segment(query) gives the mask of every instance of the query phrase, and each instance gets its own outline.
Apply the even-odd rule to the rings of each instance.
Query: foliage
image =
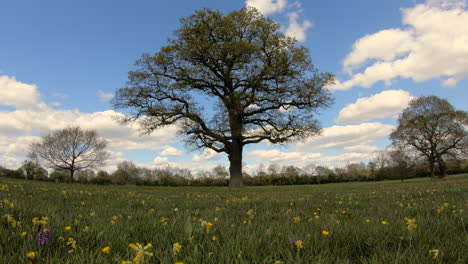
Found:
[[[357,183],[303,186],[248,187],[229,191],[224,187],[172,187],[104,186],[42,182],[0,178],[0,263],[117,263],[134,258],[138,251],[153,253],[152,257],[145,255],[144,263],[266,263],[355,263],[467,263],[466,244],[467,233],[466,228],[468,192],[468,179],[466,175],[439,180],[427,179]],[[43,234],[42,245],[38,243],[38,228]]]
[[[43,136],[40,142],[30,144],[30,156],[44,164],[46,167],[69,171],[71,183],[74,179],[74,173],[79,170],[90,169],[103,164],[105,160],[109,157],[109,153],[105,149],[107,146],[107,141],[99,137],[95,130],[83,130],[77,126],[56,130],[45,136]]]
[[[438,162],[441,178],[447,175],[447,168],[445,160],[448,158],[466,158],[468,154],[468,133],[466,129],[468,126],[468,114],[464,111],[458,111],[446,100],[434,96],[414,98],[403,112],[398,119],[398,127],[390,136],[395,146],[408,146],[412,148],[428,161],[431,171],[431,176],[434,176],[434,163]]]
[[[130,109],[131,116],[121,120],[125,123],[137,120],[147,133],[168,125],[177,125],[180,129],[180,134],[186,137],[188,145],[197,148],[208,148],[220,153],[227,152],[230,163],[230,186],[238,187],[242,185],[242,153],[245,145],[266,141],[273,144],[281,144],[319,134],[320,126],[315,116],[318,110],[329,105],[332,99],[325,87],[333,83],[334,77],[329,73],[320,73],[312,63],[307,49],[297,45],[295,40],[284,35],[280,30],[280,26],[254,9],[243,9],[224,15],[220,12],[205,9],[196,12],[187,18],[181,19],[181,25],[167,45],[154,55],[144,54],[136,64],[138,68],[130,72],[127,86],[118,90],[113,100],[114,108]],[[213,111],[204,107],[212,103]]]

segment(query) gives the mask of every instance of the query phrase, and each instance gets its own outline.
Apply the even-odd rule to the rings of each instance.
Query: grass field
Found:
[[[51,183],[0,178],[0,263],[127,263],[197,263],[260,263],[264,264],[283,263],[468,263],[468,175],[459,175],[443,180],[417,179],[418,180],[335,184],[305,186],[249,187],[234,190],[222,187],[164,187],[104,186]],[[41,235],[43,245],[38,244],[38,230]]]

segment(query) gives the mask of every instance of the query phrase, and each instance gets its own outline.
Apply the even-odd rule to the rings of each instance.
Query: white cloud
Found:
[[[12,169],[16,169],[20,167],[22,162],[23,161],[16,158],[2,155],[0,155],[0,166],[5,168]]]
[[[0,77],[0,105],[11,106],[17,109],[36,109],[41,106],[39,99],[40,95],[37,86],[33,84],[28,84],[17,81],[15,77],[10,77],[5,75]]]
[[[162,165],[167,165],[169,161],[168,158],[164,157],[157,156],[154,160],[153,163],[154,161],[155,165],[161,166]]]
[[[325,149],[342,149],[345,147],[368,144],[377,140],[388,136],[395,127],[391,125],[384,124],[377,122],[372,123],[364,123],[357,125],[334,126],[326,128],[324,128],[323,133],[319,136],[312,137],[296,145],[295,149],[300,150]]]
[[[180,150],[171,146],[166,146],[168,147],[164,148],[160,154],[160,155],[165,156],[183,156],[183,152]]]
[[[302,42],[306,40],[306,31],[313,26],[312,22],[308,20],[305,20],[301,23],[298,22],[298,12],[290,12],[289,14],[288,12],[289,21],[289,25],[285,32],[286,36],[294,38],[300,42]]]
[[[246,153],[246,157],[249,159],[261,162],[268,164],[276,164],[280,163],[286,165],[294,165],[299,167],[303,167],[312,164],[333,166],[342,165],[349,162],[356,162],[367,161],[371,158],[373,154],[369,153],[362,153],[352,152],[334,156],[325,156],[319,153],[297,152],[284,152],[277,150],[255,150]],[[246,168],[254,170],[255,166],[251,164]]]
[[[195,155],[192,157],[192,161],[197,162],[209,160],[213,160],[218,158],[219,157],[219,153],[211,149],[207,148],[205,148],[202,154],[203,155]]]
[[[98,91],[99,96],[102,101],[110,101],[114,96],[114,94],[112,93],[107,93],[101,90]]]
[[[59,102],[52,102],[51,105],[55,107],[57,107],[61,106],[61,103]]]
[[[377,82],[382,81],[389,85],[393,79],[400,77],[411,79],[415,82],[421,82],[440,77],[442,85],[449,86],[454,86],[462,79],[468,77],[468,27],[462,25],[468,25],[468,11],[466,7],[466,1],[446,0],[431,0],[424,4],[419,4],[412,8],[402,9],[402,23],[406,27],[400,28],[387,29],[363,37],[355,42],[351,52],[343,61],[343,70],[350,74],[357,69],[363,69],[359,73],[352,75],[349,80],[337,83],[330,90],[347,90],[355,86],[370,87]]]
[[[287,5],[287,0],[246,0],[246,6],[256,8],[257,10],[265,15],[273,14],[274,13],[281,12]]]
[[[63,93],[54,93],[50,94],[54,97],[57,97],[61,99],[64,99],[68,97],[68,95]]]
[[[344,147],[344,150],[351,152],[366,153],[375,152],[373,151],[378,151],[379,149],[378,147],[369,145],[356,145],[352,146],[348,146]]]
[[[355,103],[345,106],[340,112],[336,122],[340,124],[345,123],[353,123],[369,121],[374,119],[395,116],[408,106],[408,103],[416,97],[411,96],[409,92],[402,90],[387,90],[369,97],[359,98]]]

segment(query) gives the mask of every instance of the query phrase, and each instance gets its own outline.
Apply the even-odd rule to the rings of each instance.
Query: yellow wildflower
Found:
[[[384,225],[388,225],[388,222],[384,220],[385,221],[381,221],[381,224]]]
[[[34,260],[37,254],[37,252],[34,252],[32,251],[28,253],[27,252],[26,257],[27,257],[32,260],[33,258]]]
[[[295,244],[298,249],[302,249],[304,246],[303,245],[303,241],[301,240],[299,240],[294,243],[294,246]]]
[[[172,249],[173,255],[176,256],[180,251],[182,247],[183,246],[179,243],[174,243]]]
[[[439,254],[439,250],[437,249],[430,249],[429,252],[430,255],[432,255],[432,257],[434,260],[438,258]]]
[[[320,233],[322,233],[322,235],[327,236],[331,233],[328,232],[330,231],[324,230]]]
[[[66,226],[64,229],[68,231],[72,230],[71,229],[71,226]]]
[[[366,219],[365,221],[366,223],[370,223],[372,221],[370,219]]]
[[[215,241],[217,240],[217,237],[216,236],[212,236],[212,240]]]
[[[21,236],[23,236],[23,237],[27,235],[27,232],[23,232],[22,231]]]
[[[110,248],[111,247],[107,246],[103,248],[102,251],[104,253],[109,254],[110,250]]]

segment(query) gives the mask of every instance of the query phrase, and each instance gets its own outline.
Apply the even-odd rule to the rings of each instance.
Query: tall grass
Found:
[[[395,181],[333,184],[306,186],[250,187],[239,189],[230,189],[223,187],[153,187],[131,186],[101,186],[51,183],[0,178],[0,263],[120,263],[124,260],[131,261],[136,255],[136,251],[129,247],[129,243],[153,244],[146,251],[153,253],[152,257],[146,256],[144,263],[260,263],[468,263],[468,217],[468,176],[464,175],[443,180],[418,179],[406,182]],[[37,241],[38,230],[50,229],[52,237],[48,244],[40,246]],[[48,217],[46,226],[40,226],[31,222],[35,218]],[[175,256],[173,249],[174,242],[183,246]],[[76,242],[76,249],[66,242],[72,237]],[[415,219],[416,226],[410,227],[406,219]],[[38,252],[32,260],[25,255],[30,252]],[[101,252],[106,245],[110,247],[109,253]],[[303,248],[296,242],[302,241]],[[438,257],[432,250],[438,250]]]

